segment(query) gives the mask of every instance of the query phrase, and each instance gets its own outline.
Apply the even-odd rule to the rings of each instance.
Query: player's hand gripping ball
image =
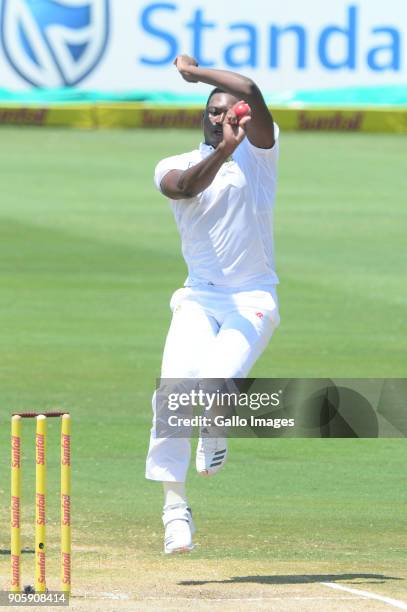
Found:
[[[250,115],[251,115],[251,109],[249,105],[244,101],[243,100],[238,102],[232,107],[232,112],[234,113],[236,117],[238,122],[244,117]]]

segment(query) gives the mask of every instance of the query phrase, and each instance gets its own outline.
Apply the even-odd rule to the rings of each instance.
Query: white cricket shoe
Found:
[[[199,474],[206,477],[211,476],[215,474],[222,469],[225,464],[228,452],[227,447],[227,440],[223,437],[208,437],[209,432],[207,428],[203,428],[198,442],[196,453],[196,469]]]
[[[179,504],[165,508],[163,514],[163,521],[165,529],[164,550],[165,554],[188,552],[194,549],[194,545],[192,541],[192,536],[195,531],[195,527],[192,518],[191,509],[184,504]]]

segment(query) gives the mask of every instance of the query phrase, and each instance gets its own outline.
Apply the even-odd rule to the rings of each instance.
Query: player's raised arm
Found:
[[[202,82],[220,88],[234,96],[239,100],[244,99],[250,105],[252,112],[252,119],[247,126],[247,136],[250,142],[255,146],[261,148],[270,148],[274,146],[274,125],[272,116],[257,85],[250,79],[242,75],[229,71],[206,68],[199,67],[195,59],[186,55],[179,55],[176,59],[174,63],[185,81],[193,83]]]

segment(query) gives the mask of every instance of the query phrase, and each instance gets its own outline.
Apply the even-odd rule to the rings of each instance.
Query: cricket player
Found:
[[[257,86],[252,80],[234,72],[199,67],[195,59],[181,54],[174,63],[183,79],[190,83],[204,82],[214,88],[210,94],[203,117],[203,141],[197,149],[164,159],[156,165],[154,181],[157,189],[169,199],[182,242],[182,252],[189,272],[184,286],[173,294],[170,305],[173,315],[163,354],[161,378],[244,378],[267,346],[279,320],[273,246],[273,207],[276,193],[279,131]],[[146,478],[163,482],[164,492],[163,522],[165,529],[164,552],[171,553],[192,550],[194,527],[185,489],[185,482],[191,454],[190,440],[186,438],[157,438],[153,421],[146,470]],[[215,475],[224,465],[227,455],[227,440],[221,436],[207,436],[201,431],[196,457],[196,469],[203,476]],[[252,114],[238,119],[232,108],[240,100],[247,101]],[[157,408],[153,395],[153,412]]]

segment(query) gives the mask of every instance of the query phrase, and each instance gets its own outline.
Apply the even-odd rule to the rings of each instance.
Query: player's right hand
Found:
[[[246,135],[246,130],[248,123],[252,120],[250,115],[245,116],[238,122],[236,122],[236,116],[229,110],[225,117],[222,125],[223,127],[223,135],[222,146],[230,155],[236,148],[242,142]]]
[[[199,82],[199,80],[191,74],[190,67],[198,67],[198,63],[194,58],[187,55],[178,55],[174,61],[174,64],[185,81],[193,83]]]

